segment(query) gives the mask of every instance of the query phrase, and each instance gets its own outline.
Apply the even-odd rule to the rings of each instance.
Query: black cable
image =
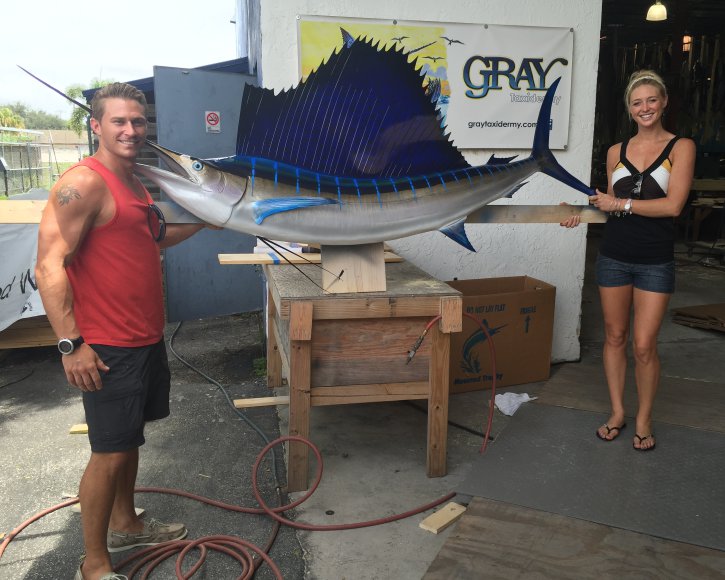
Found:
[[[34,372],[34,370],[31,370],[28,374],[18,379],[10,381],[1,385],[0,384],[0,388],[3,388],[10,385],[18,383],[30,377]]]
[[[483,438],[485,434],[472,428],[460,424],[448,419],[447,424],[469,433]],[[415,409],[427,415],[427,410],[417,405],[411,401],[402,401],[405,403]],[[494,437],[489,436],[489,441],[495,441]]]
[[[178,331],[182,325],[183,321],[180,321],[174,330],[168,342],[169,348],[173,355],[184,365],[191,370],[195,372],[217,387],[222,393],[235,413],[260,436],[267,446],[271,442],[264,432],[249,418],[235,407],[233,401],[227,392],[223,385],[181,357],[173,348],[173,341]],[[279,481],[280,481],[277,469],[277,459],[273,449],[271,450],[273,475],[278,492],[281,488]]]

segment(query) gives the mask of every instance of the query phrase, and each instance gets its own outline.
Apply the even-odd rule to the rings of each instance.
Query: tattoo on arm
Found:
[[[81,196],[77,189],[72,185],[68,184],[61,187],[56,194],[56,196],[60,206],[66,205],[73,199],[80,199]]]

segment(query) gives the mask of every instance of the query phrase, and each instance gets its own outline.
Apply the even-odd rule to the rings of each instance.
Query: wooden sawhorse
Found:
[[[407,262],[386,264],[387,290],[382,292],[326,294],[291,265],[264,266],[264,270],[268,283],[267,320],[267,367],[269,388],[281,388],[283,375],[287,378],[289,386],[289,434],[310,438],[310,410],[313,406],[420,399],[428,399],[427,476],[436,477],[447,474],[446,461],[449,379],[450,332],[461,332],[462,302],[460,293]],[[288,492],[308,489],[308,448],[299,442],[290,442],[288,453]],[[415,357],[406,365],[407,354],[430,321],[437,316],[442,317],[431,328]],[[320,269],[306,265],[299,268],[319,284],[321,278]]]

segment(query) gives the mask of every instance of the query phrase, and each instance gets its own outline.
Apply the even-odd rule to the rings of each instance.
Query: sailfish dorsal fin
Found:
[[[423,86],[423,78],[402,50],[383,48],[365,39],[356,39],[334,53],[301,84],[278,94],[269,89],[247,86],[243,97],[237,141],[237,155],[269,159],[319,173],[357,177],[400,177],[468,167],[469,165],[441,127],[440,116]]]

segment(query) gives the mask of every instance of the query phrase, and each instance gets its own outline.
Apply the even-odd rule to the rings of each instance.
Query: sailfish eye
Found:
[[[202,162],[197,160],[196,160],[191,164],[191,168],[195,171],[200,171],[202,170],[204,166]]]

